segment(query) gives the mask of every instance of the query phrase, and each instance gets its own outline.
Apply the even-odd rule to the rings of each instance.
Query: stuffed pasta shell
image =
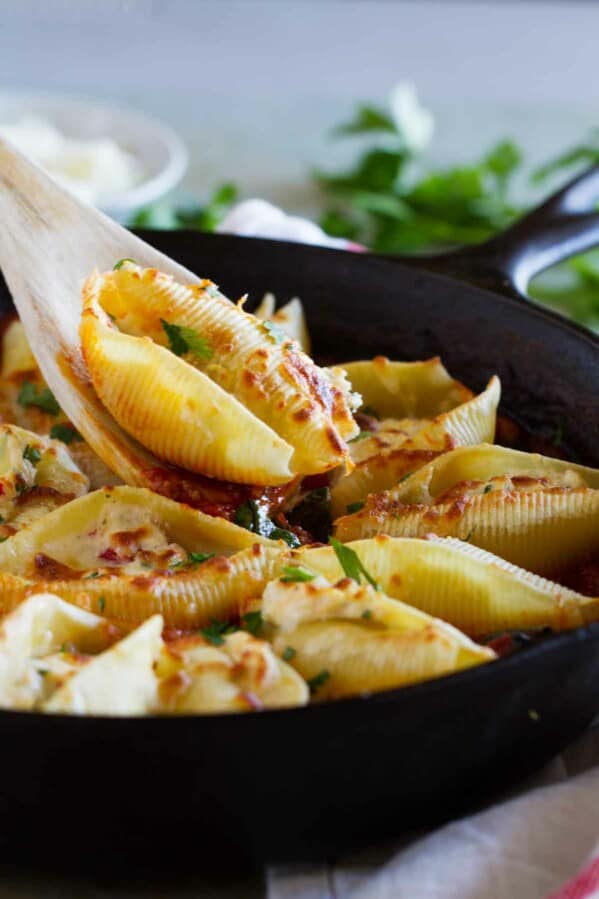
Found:
[[[0,544],[0,610],[7,612],[29,593],[44,588],[80,607],[130,625],[139,623],[152,614],[161,614],[168,626],[185,629],[198,628],[214,618],[235,618],[246,598],[259,595],[276,567],[280,553],[277,542],[265,539],[223,519],[215,518],[141,488],[118,487],[99,490],[59,508]]]
[[[158,271],[127,265],[104,275],[95,274],[86,282],[80,332],[83,354],[95,390],[107,410],[124,429],[158,457],[186,469],[212,477],[240,483],[271,485],[286,483],[298,475],[318,474],[348,462],[347,441],[358,432],[352,414],[353,395],[314,363],[271,322],[263,323],[223,297],[213,284],[182,285]]]
[[[381,533],[399,537],[419,537],[430,533],[462,539],[495,553],[505,559],[540,574],[556,574],[599,548],[599,471],[562,460],[491,445],[460,448],[438,457],[387,492],[370,496],[363,509],[336,522],[335,534],[344,541],[365,538]]]
[[[356,555],[362,567],[384,593],[445,621],[472,637],[477,637],[505,630],[523,630],[549,628],[558,631],[572,629],[599,619],[599,599],[585,596],[516,566],[490,553],[458,540],[433,537],[428,539],[398,538],[380,536],[346,544],[344,549]],[[332,546],[300,550],[294,555],[301,565],[333,581],[345,572]]]
[[[169,643],[165,648],[158,666],[160,711],[171,713],[243,712],[271,708],[305,705],[309,698],[308,686],[300,675],[289,665],[278,657],[268,643],[239,630],[217,638],[200,635],[187,636]]]
[[[66,447],[61,443],[11,425],[0,425],[0,535],[6,537],[52,510],[87,492],[88,480],[73,461]]]
[[[332,698],[396,687],[428,679],[495,659],[494,651],[478,645],[449,625],[395,599],[391,599],[368,584],[361,585],[346,577],[333,584],[320,575],[309,582],[280,579],[268,584],[262,600],[262,612],[265,623],[274,629],[273,644],[276,651],[293,665],[308,682],[317,699]]]
[[[500,397],[500,382],[495,376],[477,397],[449,375],[438,359],[417,363],[393,363],[382,356],[370,362],[350,363],[344,367],[355,388],[360,390],[364,403],[361,414],[366,416],[368,426],[349,445],[354,468],[344,476],[340,476],[332,489],[331,511],[334,518],[345,514],[349,508],[365,500],[368,494],[388,489],[439,454],[461,445],[472,445],[494,439],[497,409]]]
[[[2,336],[1,349],[0,416],[2,421],[32,431],[41,436],[48,436],[64,444],[78,467],[88,479],[90,488],[122,483],[83,439],[62,411],[44,379],[32,353],[22,324],[17,318],[9,323]]]

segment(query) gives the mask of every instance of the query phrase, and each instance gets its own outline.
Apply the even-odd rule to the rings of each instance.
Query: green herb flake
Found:
[[[28,444],[23,451],[23,459],[30,462],[33,466],[37,465],[40,460],[42,455],[39,449]]]
[[[178,357],[190,352],[202,361],[207,361],[211,359],[213,355],[213,350],[208,340],[200,335],[195,329],[166,322],[163,318],[161,324],[168,338],[170,350]]]
[[[4,537],[0,537],[0,543],[1,543],[5,542],[8,538],[8,536],[2,536]]]
[[[413,471],[408,471],[400,478],[398,483],[402,483],[408,479],[413,473]]]
[[[472,528],[468,533],[464,539],[465,542],[471,541],[470,540],[473,535],[474,531]]]
[[[28,486],[26,481],[19,473],[15,477],[15,487],[17,494],[21,494],[27,490]]]
[[[349,441],[351,443],[357,442],[368,438],[373,436],[374,432],[366,430],[361,430],[356,436]]]
[[[94,579],[100,576],[100,572],[98,571],[92,571],[84,576],[84,579]]]
[[[283,652],[282,657],[283,661],[290,662],[296,655],[296,649],[291,646],[286,646]]]
[[[130,263],[134,265],[137,265],[136,261],[128,257],[124,257],[115,263],[112,270],[120,270],[125,264]]]
[[[20,389],[17,399],[18,403],[23,406],[34,406],[51,415],[55,416],[60,413],[60,408],[55,398],[50,389],[46,387],[39,389],[32,382],[24,381]]]
[[[309,582],[315,579],[316,575],[305,568],[301,566],[288,565],[284,567],[280,579],[283,583],[298,582]]]
[[[242,618],[242,628],[254,636],[258,635],[264,624],[262,614],[260,610],[245,613]]]
[[[331,675],[329,671],[324,669],[312,678],[307,681],[308,686],[312,694],[316,693],[326,682],[330,679]]]
[[[262,322],[262,326],[273,340],[277,344],[281,344],[289,339],[286,333],[279,325],[272,321],[268,320]]]
[[[234,518],[234,523],[252,532],[274,540],[282,540],[292,548],[300,547],[300,542],[294,533],[279,527],[269,518],[263,506],[255,500],[247,500],[237,508]]]
[[[348,546],[342,543],[334,537],[329,537],[329,543],[333,548],[340,564],[346,576],[356,581],[358,584],[361,583],[361,576],[363,576],[369,584],[377,590],[381,589],[377,583],[364,567],[356,552]]]
[[[4,524],[5,523],[5,519],[4,517],[0,515],[0,525]]]
[[[225,641],[224,638],[229,634],[235,632],[235,627],[227,622],[219,621],[216,619],[211,619],[211,623],[207,627],[200,629],[200,634],[211,644],[215,646],[223,645]]]
[[[189,553],[189,560],[192,565],[200,565],[204,562],[208,562],[208,559],[213,559],[217,553]]]
[[[104,595],[101,595],[98,600],[98,605],[99,611],[103,613],[105,610],[106,604],[106,600]]]
[[[353,514],[358,512],[364,508],[365,503],[362,501],[357,501],[346,506],[346,510],[347,514]]]
[[[56,424],[51,429],[50,434],[50,438],[59,440],[67,445],[79,441],[83,441],[82,437],[76,429],[71,424]]]
[[[373,614],[372,610],[368,609],[367,609],[362,613],[361,617],[366,620],[370,620],[373,616]]]
[[[493,488],[491,484],[486,484],[483,491],[483,495],[487,494],[492,491]]]

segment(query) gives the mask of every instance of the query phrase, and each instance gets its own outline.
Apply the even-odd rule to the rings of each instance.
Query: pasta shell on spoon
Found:
[[[402,686],[446,674],[495,659],[494,652],[478,645],[449,625],[395,599],[391,599],[369,585],[360,585],[348,577],[332,584],[321,575],[308,582],[291,582],[281,579],[268,583],[262,599],[262,613],[265,623],[273,629],[271,636],[275,650],[290,662],[310,684],[318,699],[332,698]]]
[[[566,461],[484,444],[476,447],[463,447],[438,457],[387,492],[370,496],[362,510],[339,519],[335,525],[336,536],[343,541],[365,538],[381,533],[396,537],[419,537],[431,533],[466,540],[538,574],[558,575],[582,557],[599,550],[599,471]]]
[[[599,599],[584,596],[514,565],[492,554],[457,540],[432,537],[428,540],[380,536],[352,542],[346,545],[357,554],[363,566],[386,594],[450,623],[468,635],[475,637],[500,631],[551,628],[557,631],[567,630],[599,620]],[[332,546],[295,551],[293,555],[302,565],[330,580],[338,579],[345,573]]]
[[[272,323],[263,323],[226,299],[210,281],[185,286],[157,270],[125,265],[117,270],[100,275],[96,273],[87,281],[81,332],[83,349],[94,385],[126,419],[131,411],[115,403],[100,384],[101,372],[94,362],[91,346],[97,327],[89,319],[100,320],[99,309],[114,318],[114,327],[107,329],[120,334],[122,341],[146,338],[145,344],[154,348],[154,358],[166,366],[165,354],[156,355],[161,348],[177,362],[176,375],[183,380],[183,370],[187,372],[184,384],[200,383],[213,386],[213,395],[225,396],[241,405],[264,431],[271,431],[278,441],[280,454],[286,449],[290,473],[276,472],[270,483],[279,483],[294,476],[321,473],[348,461],[347,441],[358,430],[351,413],[352,395],[341,391],[337,384]],[[133,397],[133,388],[123,387],[123,396]],[[245,440],[239,427],[240,441]]]
[[[430,419],[408,418],[393,420],[384,419],[374,432],[362,432],[359,439],[349,444],[355,466],[348,474],[339,478],[331,490],[331,511],[334,518],[346,513],[348,506],[364,501],[369,493],[376,493],[389,488],[439,454],[460,445],[471,445],[494,439],[497,409],[501,392],[499,378],[493,377],[482,393]],[[415,400],[410,400],[409,409],[428,408],[423,397],[419,408]],[[450,396],[462,395],[461,389],[456,387]],[[450,402],[446,393],[441,405]],[[430,367],[422,370],[427,373],[437,370]]]

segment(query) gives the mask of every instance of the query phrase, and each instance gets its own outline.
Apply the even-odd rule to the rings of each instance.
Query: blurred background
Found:
[[[177,0],[0,0],[0,127],[81,193],[127,222],[160,227],[212,227],[315,241],[326,240],[320,231],[286,220],[262,205],[229,209],[245,199],[260,198],[322,225],[329,236],[386,252],[415,252],[485,239],[583,166],[599,160],[599,96],[595,88],[599,7],[595,2],[523,0],[453,2],[446,0]],[[599,261],[592,253],[536,284],[534,294],[592,327],[599,328]],[[68,97],[82,98],[84,103],[68,105]]]

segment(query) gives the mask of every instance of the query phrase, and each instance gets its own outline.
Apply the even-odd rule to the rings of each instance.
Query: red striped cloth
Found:
[[[596,899],[599,895],[599,857],[594,859],[577,874],[575,878],[570,881],[564,886],[556,892],[552,893],[547,899]]]

